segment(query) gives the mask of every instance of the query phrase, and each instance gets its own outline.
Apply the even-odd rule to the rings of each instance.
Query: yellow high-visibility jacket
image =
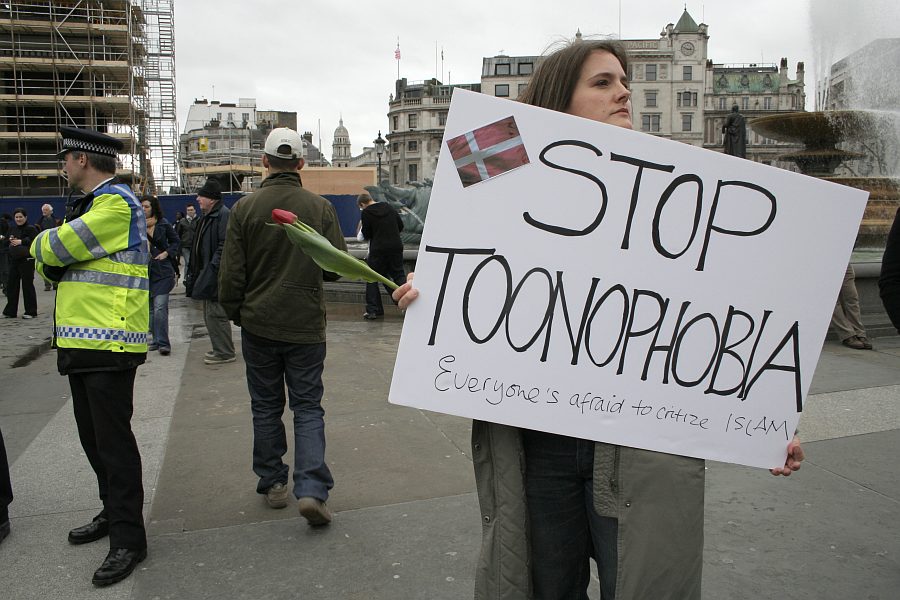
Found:
[[[80,202],[87,203],[87,208],[79,217],[67,220],[60,227],[41,232],[33,242],[30,249],[39,273],[49,280],[44,267],[67,267],[59,282],[56,301],[54,336],[57,348],[136,353],[146,353],[149,321],[149,252],[145,218],[141,204],[126,185],[109,181]]]

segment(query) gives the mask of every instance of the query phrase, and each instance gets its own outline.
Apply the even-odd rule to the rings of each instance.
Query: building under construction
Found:
[[[174,0],[14,0],[0,3],[0,196],[60,196],[68,191],[56,156],[61,142],[57,134],[60,126],[91,128],[121,139],[126,144],[118,175],[140,192],[160,193],[178,185],[177,151],[178,139],[175,99]]]

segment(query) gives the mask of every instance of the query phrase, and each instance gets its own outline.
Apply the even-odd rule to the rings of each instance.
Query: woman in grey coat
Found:
[[[482,547],[477,568],[475,599],[583,600],[587,597],[591,557],[597,564],[602,600],[699,600],[702,570],[705,466],[703,460],[596,442],[475,420],[472,432],[472,451],[483,529]],[[623,46],[613,41],[577,41],[546,57],[519,98],[521,102],[627,128],[632,126],[627,58]],[[773,475],[788,475],[798,468],[804,456],[796,435],[789,447],[785,467],[772,470]],[[402,310],[419,294],[408,282],[393,293]]]

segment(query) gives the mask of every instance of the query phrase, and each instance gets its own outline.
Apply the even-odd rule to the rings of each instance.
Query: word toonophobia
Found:
[[[445,268],[433,315],[428,345],[436,345],[447,290],[458,256],[487,255],[467,274],[460,307],[460,317],[468,339],[477,344],[484,344],[497,337],[502,327],[508,348],[521,354],[539,344],[541,363],[549,360],[555,323],[561,320],[567,346],[566,358],[572,366],[586,359],[595,367],[612,369],[621,376],[630,361],[638,360],[641,380],[647,381],[656,368],[661,383],[689,387],[705,385],[704,393],[746,399],[754,385],[768,371],[790,372],[793,376],[797,413],[802,410],[799,322],[795,321],[773,338],[767,328],[773,311],[766,309],[755,315],[730,305],[719,314],[691,311],[692,301],[677,303],[652,290],[625,288],[621,283],[601,287],[601,278],[592,277],[589,291],[573,311],[565,290],[565,272],[534,267],[516,282],[508,260],[493,249],[457,248],[426,246],[426,253],[446,254]],[[487,268],[495,264],[507,291],[488,331],[477,331],[472,321],[472,298]],[[526,332],[521,322],[513,323],[510,317],[518,301],[524,300],[523,288],[531,278],[546,282],[546,305]],[[690,333],[698,331],[704,335],[691,337],[690,353],[705,356],[705,366],[700,374],[687,375],[678,368]],[[652,340],[643,351],[630,350],[638,337]],[[725,384],[720,378],[725,362],[730,364],[731,381]],[[696,340],[698,336],[707,341],[702,350]],[[597,336],[594,331],[615,332],[611,335]],[[788,354],[786,363],[779,362],[783,354]],[[733,376],[736,368],[740,375],[736,382]]]

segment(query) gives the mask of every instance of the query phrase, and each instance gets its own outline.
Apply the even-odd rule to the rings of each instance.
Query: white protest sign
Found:
[[[800,417],[867,198],[864,192],[648,135],[480,94],[455,90],[417,262],[415,284],[421,294],[407,311],[389,398],[392,403],[581,438],[767,468],[783,465],[787,446]]]

